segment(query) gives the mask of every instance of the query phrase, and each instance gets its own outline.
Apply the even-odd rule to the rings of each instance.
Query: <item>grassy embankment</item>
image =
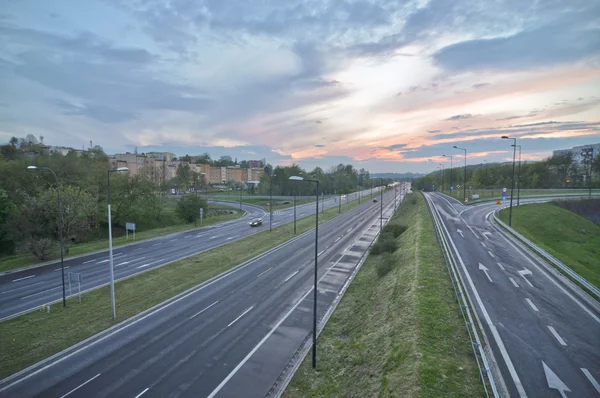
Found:
[[[184,224],[178,224],[165,227],[136,232],[136,242],[154,238],[174,233],[181,232],[195,228],[193,223],[188,223]],[[38,264],[41,262],[38,258],[29,253],[1,258],[0,265],[0,272],[2,272]],[[104,238],[70,246],[67,255],[72,256],[108,249],[108,239]],[[203,221],[203,226],[229,221],[239,218],[242,214],[238,210],[237,214],[226,214],[205,218]],[[119,236],[113,236],[113,247],[116,247],[134,242],[131,233],[128,240],[125,235]],[[210,210],[226,209],[227,210],[236,210],[227,206],[210,205]],[[47,261],[56,260],[60,258],[60,252],[58,248],[50,257]],[[165,208],[165,212],[174,212],[174,206]],[[201,223],[198,221],[198,229]]]
[[[0,379],[20,370],[93,335],[109,327],[199,284],[294,237],[292,222],[275,228],[270,234],[267,227],[264,231],[232,243],[222,246],[116,283],[115,287],[117,322],[112,322],[111,315],[109,287],[104,287],[83,295],[81,304],[77,299],[69,299],[67,309],[63,308],[61,303],[53,305],[50,313],[32,312],[0,323],[0,339],[2,346],[0,353]],[[297,235],[313,228],[315,220],[311,215],[297,221]],[[334,208],[319,214],[320,224],[338,216],[338,209]],[[358,205],[356,201],[342,207],[344,213]]]
[[[560,207],[555,203],[543,203],[513,207],[512,227],[594,285],[600,288],[600,226],[577,214]],[[508,208],[500,211],[500,219],[507,224],[509,213]]]
[[[478,370],[455,298],[454,293],[426,205],[420,192],[408,196],[388,226],[390,232],[403,229],[395,225],[406,226],[406,231],[396,238],[392,236],[383,237],[366,261],[318,339],[318,359],[316,372],[311,369],[309,354],[292,380],[285,394],[287,398],[305,397],[474,397],[483,395],[483,388],[479,381]],[[387,250],[393,253],[372,254]]]
[[[548,195],[582,196],[587,197],[588,195],[588,190],[574,189],[522,189],[520,193],[520,198],[525,198],[538,197]],[[492,199],[500,199],[502,196],[502,189],[475,189],[471,190],[467,189],[467,194],[466,196],[469,202],[475,202]],[[447,188],[443,194],[456,198],[462,202],[464,194],[462,190],[458,191],[454,190],[451,194]],[[600,189],[593,189],[591,194],[596,195],[600,194]],[[480,199],[472,200],[472,194],[476,194],[480,196]],[[507,187],[507,197],[510,201],[510,187]],[[515,201],[517,197],[517,190],[515,187],[514,196]]]

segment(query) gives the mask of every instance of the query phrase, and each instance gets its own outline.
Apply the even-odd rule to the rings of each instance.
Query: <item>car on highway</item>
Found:
[[[373,200],[374,203],[377,203],[378,201],[375,197]]]
[[[249,224],[252,227],[254,227],[262,225],[262,219],[260,218],[256,218],[252,220]]]

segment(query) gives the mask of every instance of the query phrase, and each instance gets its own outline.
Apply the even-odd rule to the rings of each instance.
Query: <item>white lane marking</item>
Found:
[[[490,251],[488,249],[488,254],[493,258],[495,258],[494,254]]]
[[[512,278],[509,278],[513,285],[518,288],[519,286],[516,281]]]
[[[566,343],[562,338],[552,326],[547,326],[548,328],[561,345],[566,346],[568,345]]]
[[[260,277],[272,269],[274,267],[270,267],[270,268],[264,271],[257,276],[257,278]]]
[[[148,263],[137,267],[137,269],[142,268],[149,266],[150,266],[150,263]]]
[[[600,392],[600,385],[595,379],[589,371],[585,368],[581,368],[582,371],[594,387],[599,394]]]
[[[190,320],[204,312],[218,303],[219,302],[218,300],[216,301],[207,307],[195,314],[189,318]]]
[[[534,311],[539,312],[538,308],[533,303],[529,298],[526,298],[526,300],[531,307]]]
[[[172,239],[167,242],[172,242],[178,240],[176,239]]]
[[[119,264],[116,265],[118,266],[125,265],[130,263],[130,261],[125,261],[127,262],[123,262]]]
[[[101,375],[100,373],[98,374],[80,385],[73,389],[67,393],[61,396],[61,398],[63,398],[69,395],[80,388],[87,384]]]
[[[138,248],[137,248],[132,251],[135,251],[141,250],[144,248],[142,247]]]
[[[12,283],[19,281],[28,279],[33,277],[36,275],[32,275],[28,276],[20,278],[13,280],[12,279]]]
[[[138,398],[148,391],[150,389],[148,388],[147,388],[144,390],[133,398]]]
[[[463,231],[459,229],[457,229],[457,233],[459,233],[460,234],[462,238],[464,238]]]
[[[54,269],[54,272],[59,271],[63,268],[56,268],[58,269]],[[64,266],[64,269],[68,269],[69,267],[70,266],[66,266],[65,268]]]
[[[239,320],[241,318],[247,313],[255,307],[253,306],[244,311],[240,316],[237,317],[237,318],[227,325],[227,327],[229,327]]]
[[[108,260],[104,260],[97,263],[99,264],[106,263],[110,261],[110,259],[106,259]]]
[[[348,233],[352,231],[353,229],[353,227],[352,227],[348,229],[347,232]]]
[[[226,239],[228,240],[231,240],[239,237],[239,235],[235,235],[237,236],[233,236]]]
[[[93,259],[91,260],[86,261],[82,264],[86,264],[97,261],[96,259]]]
[[[334,242],[334,243],[338,242],[341,238],[342,237],[338,237]]]
[[[480,242],[482,246],[486,249],[487,249],[487,247],[483,241]]]
[[[483,232],[482,234],[485,238],[489,240],[489,238],[490,240],[489,235],[493,234],[490,232]]]
[[[481,238],[475,233],[475,232],[471,226],[466,222],[462,216],[462,214],[460,217],[465,224],[470,230],[473,234],[473,235],[479,239]]]
[[[53,288],[52,288],[39,292],[26,296],[25,296],[21,298],[22,300],[25,299],[41,294],[46,293],[50,291],[62,288],[62,286],[58,286]]]
[[[503,265],[499,262],[497,262],[497,264],[501,269],[502,270],[504,271],[505,269]]]
[[[122,251],[121,253],[115,253],[113,254],[113,258],[118,256],[123,255]]]
[[[520,397],[525,398],[527,395],[505,346],[501,337],[495,325],[492,321],[482,301],[463,260],[445,224],[441,222],[441,224],[445,231],[461,265],[462,270],[475,297],[477,303],[491,332],[501,354],[512,378],[518,393]]]
[[[158,260],[150,263],[144,264],[142,265],[137,267],[138,269],[141,268],[147,267],[153,264],[154,264],[164,261],[164,259],[160,259]]]
[[[521,271],[518,271],[519,275],[524,278],[526,282],[532,287],[534,287],[533,286],[529,280],[524,276],[527,275],[532,275],[532,272],[527,269],[525,269]]]
[[[481,270],[483,271],[490,282],[493,282],[491,278],[488,273],[488,268],[483,265],[484,264],[479,263],[479,270]]]
[[[299,271],[300,270],[296,271],[287,277],[284,281],[284,283],[288,281],[293,277],[299,272]]]
[[[319,252],[317,256],[319,256],[325,252],[325,250],[321,250],[323,251]]]
[[[222,235],[215,235],[213,236],[212,236],[208,239],[210,240],[215,239],[221,236]]]
[[[156,246],[164,244],[162,243],[164,242],[159,242],[152,245],[153,247]]]

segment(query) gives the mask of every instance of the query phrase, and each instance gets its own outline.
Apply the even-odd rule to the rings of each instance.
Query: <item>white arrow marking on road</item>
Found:
[[[571,391],[558,377],[546,364],[542,361],[544,371],[547,381],[549,388],[558,390],[561,396],[562,397],[566,398],[565,391]]]
[[[533,286],[529,280],[524,276],[527,275],[532,275],[532,272],[527,269],[523,269],[525,270],[518,271],[519,275],[524,278],[526,282],[532,287],[534,287]]]
[[[592,384],[597,391],[599,394],[600,392],[600,385],[594,378],[590,372],[585,368],[581,368],[582,371],[588,379]]]
[[[493,234],[490,232],[483,232],[482,235],[484,235],[486,239],[490,240],[488,239],[490,239],[489,236],[489,235]]]
[[[483,264],[479,263],[479,270],[483,270],[485,274],[491,283],[492,282],[493,282],[488,273],[488,270]]]
[[[462,237],[464,238],[464,236],[462,231],[463,230],[457,229],[457,234],[458,232],[461,236]]]

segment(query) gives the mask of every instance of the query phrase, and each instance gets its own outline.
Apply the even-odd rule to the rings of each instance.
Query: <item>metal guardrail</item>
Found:
[[[451,253],[450,245],[448,243],[441,227],[441,220],[434,210],[433,204],[428,196],[423,194],[427,204],[429,212],[434,224],[434,229],[443,252],[450,279],[455,292],[455,296],[459,306],[471,344],[472,351],[478,367],[480,376],[480,381],[483,385],[486,396],[490,398],[490,393],[495,398],[500,396],[497,390],[484,347],[481,343],[481,338],[473,320],[472,312],[473,304],[468,293],[465,293],[465,284],[459,271],[455,260]],[[480,329],[483,330],[480,320],[476,317]],[[491,391],[487,390],[489,385]],[[486,378],[488,383],[484,382]]]
[[[595,286],[546,251],[503,222],[497,215],[500,209],[497,209],[493,214],[494,221],[514,236],[523,243],[543,257],[545,259],[551,263],[557,268],[584,287],[599,299],[600,299],[600,289]]]

